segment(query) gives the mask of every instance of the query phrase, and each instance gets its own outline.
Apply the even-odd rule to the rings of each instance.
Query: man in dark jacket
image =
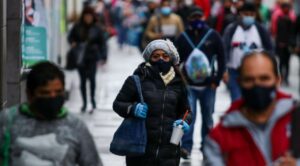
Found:
[[[246,2],[241,8],[239,12],[240,16],[239,20],[229,25],[225,30],[224,37],[223,35],[225,46],[225,50],[227,57],[227,64],[228,72],[224,76],[224,80],[227,84],[230,91],[231,99],[233,101],[241,97],[240,87],[237,82],[238,73],[237,70],[240,65],[241,60],[244,55],[248,52],[254,49],[264,49],[268,51],[272,51],[272,47],[270,35],[264,27],[255,21],[256,13],[256,9],[254,4]]]
[[[188,83],[189,95],[189,100],[191,108],[193,114],[193,118],[190,131],[183,137],[182,142],[182,150],[181,150],[183,158],[188,158],[191,152],[193,144],[193,136],[194,126],[197,109],[196,105],[198,100],[200,101],[202,117],[202,130],[201,135],[203,139],[209,131],[213,126],[213,121],[212,116],[214,109],[216,90],[221,80],[223,74],[225,70],[225,57],[223,44],[221,38],[217,32],[208,27],[204,21],[203,12],[199,7],[192,7],[189,12],[189,26],[183,34],[181,34],[177,40],[177,46],[181,60],[182,64],[185,66],[188,59],[190,55],[195,49],[192,45],[198,45],[202,39],[203,44],[199,49],[205,54],[205,58],[209,61],[210,65],[213,66],[212,74],[200,83],[196,83],[191,79],[187,75],[185,68],[183,72]],[[214,61],[218,64],[216,70]]]

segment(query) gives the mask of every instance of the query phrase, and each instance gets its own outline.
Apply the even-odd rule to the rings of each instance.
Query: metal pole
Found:
[[[22,12],[22,5],[23,1],[21,0],[7,0],[7,3],[5,7],[8,9],[6,13],[7,13],[7,41],[6,39],[7,45],[7,49],[6,53],[7,57],[6,62],[6,73],[8,77],[7,76],[6,82],[7,86],[6,90],[7,96],[7,106],[9,107],[13,105],[18,104],[21,102],[21,84],[20,80],[21,76],[21,34]]]
[[[6,17],[7,17],[6,12],[6,0],[1,0],[0,3],[0,108],[1,110],[5,107],[6,103],[6,63],[6,24],[7,26]]]

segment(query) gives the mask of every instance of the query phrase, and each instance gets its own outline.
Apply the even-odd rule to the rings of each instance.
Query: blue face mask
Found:
[[[244,26],[248,27],[254,24],[255,22],[255,18],[252,16],[245,16],[242,18],[242,22]]]
[[[170,7],[162,7],[161,10],[161,14],[167,16],[171,14],[172,10]]]
[[[201,20],[193,20],[195,21],[190,21],[190,25],[192,29],[197,30],[197,29],[201,29],[205,26],[205,22]]]

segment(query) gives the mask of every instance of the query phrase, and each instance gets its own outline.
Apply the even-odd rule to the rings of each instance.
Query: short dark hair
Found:
[[[54,64],[50,62],[41,62],[32,66],[31,70],[27,76],[26,90],[29,95],[33,95],[35,90],[39,87],[41,86],[45,86],[48,82],[55,79],[59,79],[62,83],[64,86],[65,84],[65,78],[64,74],[60,69],[59,67],[58,67]]]
[[[248,11],[252,12],[256,12],[257,9],[254,3],[252,2],[245,2],[241,7],[239,10],[239,12],[244,12]]]
[[[258,50],[254,50],[254,51],[247,53],[241,61],[241,64],[238,70],[240,76],[242,73],[242,67],[243,67],[246,60],[254,56],[258,56],[257,55],[266,57],[271,63],[273,68],[273,71],[277,78],[278,76],[279,78],[280,74],[278,66],[278,62],[274,55],[270,52],[264,50],[260,51]]]
[[[93,23],[96,23],[98,21],[97,18],[95,11],[95,9],[89,6],[85,6],[81,14],[80,19],[80,23],[84,24],[84,16],[88,14],[92,16],[93,18]]]

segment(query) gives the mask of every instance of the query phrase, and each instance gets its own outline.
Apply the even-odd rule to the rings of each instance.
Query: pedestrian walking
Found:
[[[55,165],[60,166],[102,166],[94,141],[87,127],[83,121],[71,113],[68,112],[67,108],[63,107],[64,101],[64,85],[65,81],[63,72],[55,65],[49,62],[42,62],[33,66],[26,79],[26,93],[28,101],[24,103],[8,108],[0,112],[0,144],[1,148],[0,153],[0,165],[5,166],[11,165],[20,166],[47,165],[51,166]]]
[[[269,51],[273,51],[270,34],[267,31],[261,24],[256,21],[256,8],[254,4],[247,1],[239,10],[239,14],[240,16],[238,20],[231,24],[226,28],[224,33],[223,38],[225,45],[225,50],[227,57],[227,65],[228,71],[224,75],[224,81],[226,82],[230,92],[231,100],[234,101],[240,98],[241,94],[239,85],[237,81],[238,75],[238,67],[240,66],[241,60],[247,52],[256,49],[264,49]]]
[[[280,66],[280,71],[282,75],[283,80],[283,84],[287,85],[288,87],[289,83],[288,76],[289,76],[290,58],[292,53],[291,51],[295,48],[296,42],[296,37],[294,31],[296,18],[290,17],[289,15],[291,7],[291,3],[288,1],[286,2],[282,2],[280,7],[282,14],[278,16],[277,20],[275,36],[276,49],[276,53],[279,58]]]
[[[82,112],[85,112],[87,108],[87,89],[86,84],[88,80],[90,83],[90,99],[92,104],[92,108],[91,113],[97,108],[96,103],[95,95],[96,89],[96,79],[97,63],[101,54],[102,47],[105,46],[105,39],[103,35],[104,33],[100,26],[97,23],[97,19],[93,8],[89,7],[85,7],[83,11],[80,18],[79,22],[75,24],[72,28],[68,37],[68,40],[71,45],[74,55],[71,56],[76,57],[77,66],[76,66],[79,72],[80,78],[80,89],[83,102],[81,109]]]
[[[237,14],[235,12],[236,9],[234,8],[232,0],[224,0],[221,9],[217,14],[215,19],[215,23],[212,24],[212,27],[222,35],[223,35],[224,31],[228,25],[229,25],[234,22],[237,18]]]
[[[189,12],[188,16],[189,26],[179,37],[176,42],[182,64],[183,73],[188,82],[189,100],[192,112],[192,119],[191,128],[187,134],[183,136],[182,143],[181,156],[186,159],[189,158],[193,144],[193,136],[195,120],[197,112],[197,101],[199,101],[202,115],[202,125],[201,134],[202,140],[213,126],[212,114],[214,113],[214,109],[216,90],[219,85],[225,70],[225,57],[222,39],[216,31],[208,27],[205,22],[203,12],[199,7],[192,7]],[[201,143],[201,151],[203,144],[203,140]]]
[[[176,38],[180,35],[180,33],[184,31],[184,26],[182,21],[180,17],[172,11],[171,4],[169,0],[162,0],[161,3],[160,9],[160,13],[152,16],[146,29],[145,33],[147,40],[146,44],[153,40],[160,39],[165,39],[167,38],[174,42]]]
[[[171,41],[158,39],[149,43],[142,54],[145,60],[135,71],[134,74],[140,78],[142,93],[144,99],[144,103],[139,103],[139,97],[135,83],[131,76],[127,78],[113,104],[114,111],[124,118],[138,118],[145,119],[146,123],[147,137],[147,142],[146,151],[144,155],[136,157],[126,156],[126,166],[178,166],[180,159],[180,149],[179,145],[174,145],[170,143],[173,126],[183,125],[182,130],[187,133],[189,127],[190,117],[183,121],[184,115],[189,108],[186,89],[183,81],[180,76],[179,71],[176,69],[179,62],[179,54]]]
[[[258,166],[275,165],[282,166],[287,165],[294,166],[298,165],[295,158],[291,156],[290,148],[292,109],[295,105],[293,100],[290,95],[285,94],[279,91],[280,83],[280,76],[277,62],[274,56],[266,52],[258,52],[254,51],[243,58],[239,70],[239,83],[241,87],[242,95],[242,99],[234,102],[229,109],[221,119],[220,123],[213,129],[205,140],[204,153],[204,166],[217,166],[230,165],[241,166],[245,165],[250,166]]]

